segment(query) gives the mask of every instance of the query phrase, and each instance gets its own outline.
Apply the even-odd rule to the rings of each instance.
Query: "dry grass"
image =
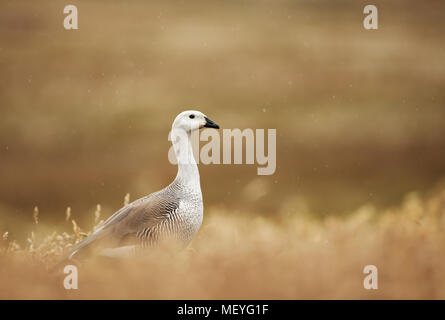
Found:
[[[63,287],[63,275],[49,274],[45,266],[54,262],[61,253],[85,235],[75,224],[73,233],[52,234],[44,237],[39,241],[36,234],[31,235],[26,246],[22,247],[4,236],[0,259],[0,280],[2,287],[0,298],[60,298],[64,299],[95,298],[175,299],[180,298],[200,299],[215,298],[432,298],[445,298],[445,276],[442,271],[445,266],[445,260],[442,255],[445,249],[445,189],[423,199],[415,193],[410,193],[399,207],[378,212],[371,206],[364,206],[345,218],[331,217],[317,221],[304,214],[284,212],[274,220],[212,209],[197,237],[189,248],[181,253],[163,252],[153,252],[143,259],[116,261],[95,259],[84,263],[80,268],[79,290],[66,291]],[[377,265],[379,272],[379,289],[375,291],[363,290],[363,267],[369,264]]]

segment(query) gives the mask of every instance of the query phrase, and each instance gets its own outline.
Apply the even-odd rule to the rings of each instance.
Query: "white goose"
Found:
[[[178,173],[173,182],[165,188],[135,201],[125,206],[111,216],[94,232],[75,246],[67,259],[71,259],[85,249],[97,244],[101,249],[100,254],[110,256],[122,256],[134,251],[129,249],[135,249],[155,245],[165,238],[178,240],[185,247],[192,239],[200,227],[203,217],[203,205],[199,172],[193,154],[190,137],[192,131],[205,127],[219,129],[219,126],[199,111],[190,110],[180,113],[175,119],[172,126],[171,137],[178,163]]]

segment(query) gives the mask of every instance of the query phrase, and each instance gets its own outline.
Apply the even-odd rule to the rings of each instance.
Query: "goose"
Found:
[[[184,248],[189,244],[200,227],[203,219],[203,202],[200,184],[200,177],[197,165],[193,155],[191,140],[191,133],[202,128],[212,128],[219,129],[218,125],[201,112],[194,110],[189,110],[180,113],[174,120],[170,134],[177,161],[178,168],[176,177],[171,184],[159,191],[150,194],[126,205],[112,215],[90,235],[74,246],[68,256],[68,260],[72,260],[88,248],[100,248],[99,254],[111,257],[121,257],[133,254],[139,249],[155,246],[167,239],[172,239]]]

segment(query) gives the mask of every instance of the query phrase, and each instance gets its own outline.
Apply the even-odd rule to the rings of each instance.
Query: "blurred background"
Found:
[[[379,29],[371,32],[363,28],[363,9],[368,1],[168,1],[41,1],[36,2],[1,0],[0,9],[0,233],[9,230],[12,238],[19,238],[30,230],[34,205],[39,207],[41,223],[52,227],[64,223],[66,206],[71,206],[73,218],[83,227],[90,228],[96,204],[101,204],[106,216],[121,207],[125,194],[130,193],[132,200],[162,188],[174,178],[177,169],[166,160],[170,144],[167,137],[173,118],[181,111],[191,108],[199,109],[224,128],[277,128],[277,170],[273,176],[256,176],[257,165],[200,165],[202,189],[206,208],[221,208],[237,214],[253,213],[271,217],[286,214],[308,214],[318,217],[343,214],[369,202],[380,209],[399,203],[404,194],[413,190],[425,192],[437,185],[445,174],[445,62],[445,1],[372,1],[379,9]],[[63,7],[69,4],[77,5],[79,13],[79,30],[66,31],[63,27]]]

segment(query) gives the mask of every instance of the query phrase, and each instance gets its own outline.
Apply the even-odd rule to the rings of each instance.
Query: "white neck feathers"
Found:
[[[175,180],[180,180],[181,183],[193,189],[194,191],[201,192],[200,185],[200,177],[198,168],[194,157],[190,134],[180,129],[172,129],[171,134],[171,138],[175,153],[178,165],[178,172]]]

